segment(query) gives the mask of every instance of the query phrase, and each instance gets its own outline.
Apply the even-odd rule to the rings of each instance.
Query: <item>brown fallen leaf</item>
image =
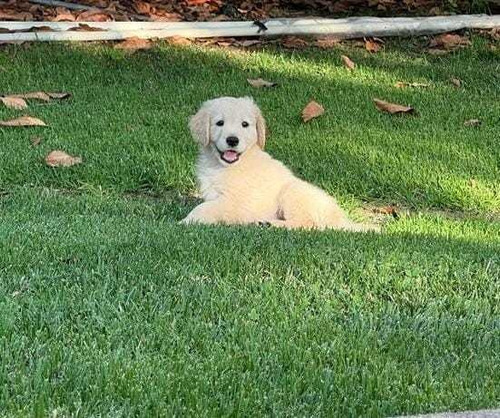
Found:
[[[141,14],[148,15],[152,12],[152,8],[151,4],[147,2],[141,1],[136,0],[133,5],[134,8],[137,13]]]
[[[392,205],[389,205],[389,206],[373,208],[373,212],[379,214],[390,215],[397,219],[399,218],[399,215],[397,207]]]
[[[28,116],[24,116],[22,117],[5,121],[0,121],[0,126],[12,127],[31,126],[46,126],[45,122],[39,119]]]
[[[1,11],[0,9],[0,20],[24,21],[32,21],[34,16],[30,13],[26,12],[22,12],[18,13],[11,11]]]
[[[450,81],[455,87],[460,88],[462,84],[462,81],[460,79],[456,78],[451,78]]]
[[[179,36],[172,36],[174,37],[166,38],[167,43],[171,45],[181,46],[185,46],[193,44],[191,39]]]
[[[464,122],[464,126],[472,127],[473,126],[478,126],[482,124],[481,120],[477,119],[471,119]]]
[[[500,27],[495,27],[489,31],[489,35],[491,38],[492,39],[496,41],[500,41]]]
[[[21,110],[27,108],[27,104],[25,100],[21,98],[19,98],[6,96],[4,97],[0,97],[0,101],[7,107],[12,108],[17,110]]]
[[[341,42],[340,38],[333,36],[325,36],[315,40],[314,45],[319,48],[326,49],[337,47],[340,43]]]
[[[51,21],[57,22],[62,21],[75,21],[76,19],[74,15],[67,9],[63,7],[56,7],[55,12],[56,10],[56,16],[51,19]]]
[[[263,42],[260,40],[245,40],[243,41],[239,41],[238,44],[239,46],[244,47],[249,47],[261,44]]]
[[[40,137],[32,137],[30,140],[31,143],[33,147],[34,147],[38,146],[41,142],[42,138]]]
[[[278,84],[275,82],[271,82],[261,79],[263,78],[260,78],[256,79],[247,79],[247,81],[252,87],[259,88],[265,88],[276,87]]]
[[[9,97],[25,99],[33,99],[45,101],[47,102],[50,101],[50,97],[47,93],[43,92],[29,92],[31,93],[15,94],[9,95]]]
[[[341,55],[341,58],[343,62],[345,67],[350,70],[354,70],[356,65],[355,64],[349,57],[345,55]]]
[[[175,13],[169,13],[161,10],[159,14],[157,10],[157,13],[148,15],[152,21],[160,21],[167,22],[178,21],[182,21],[183,19],[181,14]]]
[[[154,44],[150,41],[152,40],[137,38],[139,37],[132,37],[124,40],[116,44],[115,47],[116,49],[129,50],[139,50],[150,49],[153,45]]]
[[[80,23],[78,26],[70,28],[69,31],[87,31],[91,32],[98,31],[106,31],[106,29],[99,28],[97,27],[93,27],[89,25],[84,23]]]
[[[379,41],[378,43],[375,39],[366,38],[365,41],[365,48],[368,52],[375,53],[379,51],[381,49],[382,45]]]
[[[43,101],[48,102],[52,99],[57,100],[62,100],[71,97],[71,93],[63,92],[45,92],[40,91],[36,92],[32,92],[19,94],[12,94],[6,97],[25,99],[39,100]]]
[[[470,46],[471,42],[467,37],[461,36],[457,34],[447,33],[439,35],[432,39],[429,44],[429,47],[434,48],[443,48],[447,50],[455,49],[459,47]]]
[[[325,111],[322,105],[313,100],[314,101],[309,102],[303,110],[302,113],[302,118],[304,122],[307,122],[314,118],[316,118],[322,115]]]
[[[76,21],[81,22],[103,22],[112,21],[113,19],[111,15],[105,11],[101,10],[87,10],[89,11],[84,11],[77,16]]]
[[[378,99],[374,98],[376,99],[373,99],[374,102],[376,107],[381,111],[386,112],[392,114],[410,114],[414,113],[414,108],[413,108],[409,106],[403,106],[401,105],[388,102]]]
[[[222,39],[216,40],[215,43],[218,46],[225,47],[229,47],[235,45],[237,42],[235,38],[224,38]]]
[[[47,155],[45,159],[46,164],[51,167],[67,167],[82,163],[82,159],[79,157],[74,157],[61,150],[54,150]]]
[[[26,30],[26,32],[52,32],[55,30],[48,26],[35,26]]]
[[[298,49],[305,48],[309,46],[309,43],[305,40],[299,37],[295,36],[285,36],[281,41],[282,46],[286,48],[293,49]]]

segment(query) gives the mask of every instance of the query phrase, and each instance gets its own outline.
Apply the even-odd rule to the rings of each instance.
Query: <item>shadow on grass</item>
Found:
[[[35,409],[41,414],[61,407],[67,414],[108,415],[124,403],[124,414],[147,412],[159,416],[167,410],[219,416],[240,397],[244,397],[243,415],[274,413],[280,415],[300,411],[300,415],[377,416],[451,409],[471,409],[494,406],[497,398],[498,305],[499,243],[481,241],[476,234],[451,234],[448,238],[404,231],[378,235],[335,232],[293,232],[243,227],[185,227],[172,223],[173,212],[188,210],[177,202],[61,193],[50,190],[36,192],[26,188],[0,200],[0,328],[5,347],[0,362],[0,379],[7,389],[0,392],[0,402],[8,413]],[[489,228],[479,222],[470,231]]]

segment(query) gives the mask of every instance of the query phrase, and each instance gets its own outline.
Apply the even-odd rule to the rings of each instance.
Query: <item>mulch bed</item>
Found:
[[[94,8],[90,10],[73,10],[69,7],[57,7],[38,4],[28,1],[10,0],[0,2],[0,20],[43,21],[186,21],[260,20],[277,17],[296,17],[305,16],[342,17],[356,15],[396,16],[401,15],[439,15],[449,13],[467,13],[483,11],[500,12],[498,2],[494,2],[481,10],[472,8],[470,0],[456,0],[452,10],[443,8],[443,4],[452,4],[437,0],[274,0],[260,1],[238,0],[229,1],[217,0],[102,0],[68,1],[68,3],[88,6]]]

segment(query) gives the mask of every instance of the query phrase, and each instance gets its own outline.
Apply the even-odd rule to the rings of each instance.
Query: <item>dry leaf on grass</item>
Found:
[[[31,143],[33,147],[34,147],[38,146],[41,142],[42,138],[40,137],[32,137],[30,140]]]
[[[430,87],[430,84],[428,83],[420,83],[414,82],[410,83],[406,82],[397,82],[394,86],[398,88],[413,87],[417,88],[421,87],[423,88]]]
[[[296,36],[287,36],[282,39],[281,43],[283,47],[293,49],[298,49],[305,48],[309,46],[309,43],[305,40]]]
[[[344,55],[342,55],[341,58],[343,62],[345,67],[350,70],[354,70],[356,65],[355,64],[348,56]]]
[[[431,40],[428,47],[435,48],[442,48],[446,50],[450,50],[471,45],[471,41],[467,38],[463,36],[457,34],[445,33],[440,35],[439,35]]]
[[[171,45],[181,46],[185,46],[193,44],[191,39],[179,36],[174,36],[172,37],[166,38],[167,43]]]
[[[400,218],[399,217],[398,211],[396,206],[395,206],[389,205],[391,206],[379,207],[373,208],[373,212],[375,213],[394,216],[393,217],[396,219]]]
[[[47,102],[50,101],[50,97],[47,93],[43,92],[29,92],[31,93],[15,94],[8,96],[10,97],[26,99],[33,99],[45,101]]]
[[[375,53],[379,51],[382,47],[382,43],[373,38],[366,38],[365,41],[365,48],[368,52]]]
[[[493,40],[500,41],[500,27],[495,27],[489,31],[489,35]]]
[[[340,38],[333,36],[327,36],[316,39],[314,43],[315,46],[320,48],[325,49],[333,48],[339,45],[341,41]]]
[[[7,96],[5,97],[0,97],[0,101],[7,107],[18,110],[21,110],[27,108],[27,104],[25,100],[21,98],[11,97]]]
[[[79,157],[74,157],[70,155],[63,151],[58,150],[54,150],[47,155],[45,159],[46,164],[51,167],[67,167],[82,163],[82,159]]]
[[[270,82],[262,79],[263,78],[260,78],[256,79],[247,79],[247,81],[252,87],[259,88],[265,88],[276,87],[278,84],[274,82]]]
[[[12,94],[4,97],[14,98],[39,100],[43,101],[48,102],[52,99],[57,100],[62,100],[71,97],[71,94],[66,92],[43,92],[39,91],[37,92],[33,92],[18,94]]]
[[[304,122],[307,122],[314,118],[316,118],[322,115],[325,111],[322,105],[321,105],[315,101],[310,101],[303,110],[302,113],[302,118]]]
[[[39,119],[28,116],[24,116],[22,117],[5,121],[0,121],[0,126],[12,127],[31,126],[46,126],[45,122]]]
[[[414,109],[413,108],[409,106],[405,106],[388,102],[378,99],[374,98],[376,99],[373,99],[376,107],[381,111],[386,112],[392,114],[410,114],[414,113]]]
[[[464,122],[464,126],[472,127],[473,126],[477,126],[481,125],[481,120],[477,119],[471,119]]]
[[[137,50],[150,49],[153,45],[153,44],[150,40],[146,39],[142,39],[137,37],[132,37],[124,40],[116,44],[115,47],[116,49],[129,50]]]
[[[451,78],[450,81],[455,87],[460,88],[462,84],[461,80],[457,78]]]

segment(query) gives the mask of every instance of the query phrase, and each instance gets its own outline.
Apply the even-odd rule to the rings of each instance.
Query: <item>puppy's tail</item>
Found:
[[[345,212],[337,206],[337,210],[331,213],[327,218],[327,222],[322,229],[326,228],[330,228],[343,230],[355,232],[380,232],[381,230],[379,225],[372,224],[358,223],[351,220],[349,218]]]

